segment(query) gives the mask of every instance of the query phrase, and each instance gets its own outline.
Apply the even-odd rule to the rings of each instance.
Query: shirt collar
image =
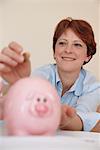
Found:
[[[74,92],[76,96],[80,96],[82,94],[83,88],[83,81],[85,77],[86,73],[85,73],[84,69],[81,69],[79,76],[72,87],[70,88],[69,92]],[[56,79],[56,83],[57,85],[59,81],[61,84],[61,81],[57,70],[57,66],[55,66]]]
[[[55,64],[55,68],[56,80],[56,84],[58,84],[58,82],[61,82],[57,69],[57,66]]]
[[[74,84],[71,88],[70,90],[73,90],[76,96],[80,96],[82,94],[83,90],[83,81],[85,77],[85,72],[82,68],[79,75],[79,76]]]

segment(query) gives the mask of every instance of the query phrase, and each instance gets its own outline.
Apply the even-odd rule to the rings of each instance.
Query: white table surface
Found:
[[[0,122],[0,150],[100,150],[100,133],[86,132],[78,131],[80,132],[72,131],[57,131],[56,135],[52,136],[29,136],[23,137],[11,136],[7,136],[4,128],[4,124],[1,120]]]

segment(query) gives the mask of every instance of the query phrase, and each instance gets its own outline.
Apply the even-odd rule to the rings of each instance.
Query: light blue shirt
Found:
[[[97,81],[96,80],[94,76],[93,76],[87,71],[83,69],[81,69],[80,73],[78,78],[74,84],[70,89],[68,92],[67,90],[63,96],[61,96],[62,92],[62,84],[60,80],[59,75],[57,71],[57,68],[55,64],[50,64],[41,67],[34,70],[33,71],[32,75],[35,75],[43,77],[50,81],[52,85],[56,87],[58,94],[61,98],[61,103],[63,104],[67,104],[75,108],[77,112],[77,113],[80,117],[83,122],[83,130],[86,131],[90,131],[96,124],[100,118],[100,113],[97,113],[96,110],[98,105],[100,105],[100,83]]]

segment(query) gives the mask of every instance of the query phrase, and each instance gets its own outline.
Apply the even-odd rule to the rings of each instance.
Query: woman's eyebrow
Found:
[[[81,40],[73,40],[74,42],[78,42],[83,43]]]
[[[60,38],[62,39],[58,39],[58,41],[63,40],[63,41],[67,41],[67,39],[66,39]]]
[[[69,40],[64,38],[60,38],[59,37],[58,42],[61,41],[63,41],[67,42]],[[71,42],[78,42],[82,44],[84,44],[83,41],[79,40],[74,40]]]

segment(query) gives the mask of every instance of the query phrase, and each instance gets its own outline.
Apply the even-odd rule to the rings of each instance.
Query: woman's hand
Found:
[[[1,50],[0,55],[0,76],[6,80],[9,84],[12,84],[19,79],[30,75],[31,71],[31,64],[29,58],[29,54],[27,53],[23,53],[23,49],[22,46],[15,42],[11,42],[8,46]]]
[[[68,105],[64,104],[62,106],[62,113],[61,118],[60,129],[67,130],[77,130],[75,131],[80,130],[82,130],[82,124],[83,126],[81,119],[80,118],[76,113],[76,112],[75,108],[72,107]]]

